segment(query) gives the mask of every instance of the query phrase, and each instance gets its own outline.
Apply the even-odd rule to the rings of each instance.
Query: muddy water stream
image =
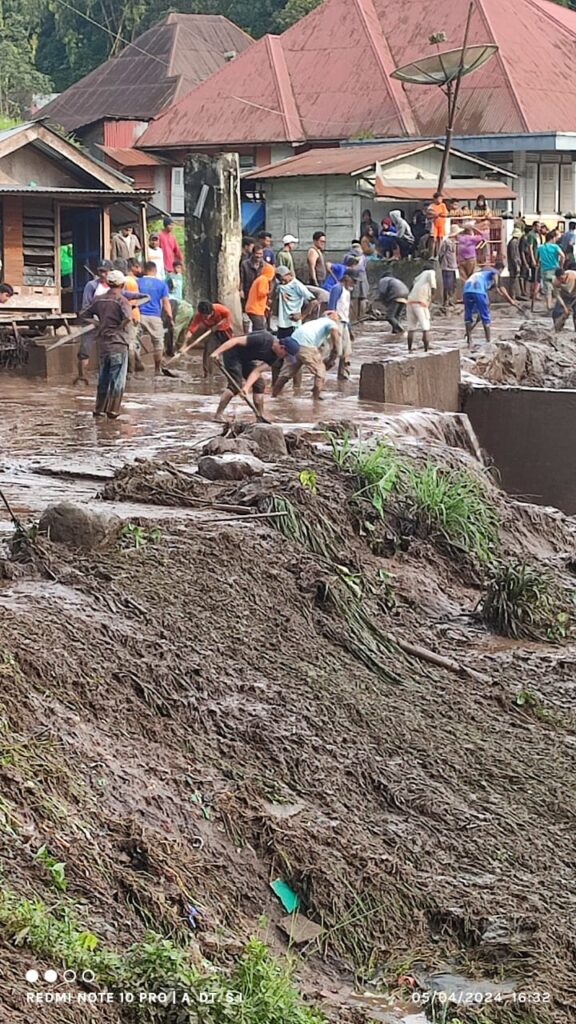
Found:
[[[114,422],[95,420],[92,415],[95,387],[95,374],[89,387],[76,386],[64,379],[49,383],[4,373],[0,375],[0,486],[19,515],[37,515],[48,503],[62,499],[99,505],[94,499],[104,480],[122,463],[138,458],[181,458],[189,453],[191,461],[204,440],[221,432],[212,419],[223,380],[217,373],[211,382],[203,381],[200,358],[196,355],[178,365],[179,379],[154,378],[150,369],[129,379],[121,420]],[[429,443],[442,441],[445,414],[427,413],[360,402],[357,397],[359,375],[362,362],[406,353],[406,342],[392,337],[386,324],[362,324],[355,342],[352,380],[341,384],[329,373],[324,401],[313,403],[308,382],[297,396],[289,387],[279,399],[266,402],[269,417],[287,427],[294,425],[310,427],[320,420],[346,419],[369,431],[379,427],[386,432],[426,439]],[[464,340],[460,313],[435,322],[434,344],[439,347],[461,347]],[[173,514],[173,510],[123,504],[114,508],[107,502],[105,508],[124,517]],[[238,420],[251,419],[251,413],[236,400],[232,408]],[[0,508],[0,529],[8,527],[7,514]],[[47,475],[51,470],[70,473],[68,478]]]

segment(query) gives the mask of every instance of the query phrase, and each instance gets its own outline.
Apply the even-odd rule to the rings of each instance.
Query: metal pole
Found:
[[[455,81],[454,90],[452,91],[452,83],[448,83],[448,121],[446,131],[445,145],[438,182],[438,191],[442,192],[448,172],[448,163],[451,147],[454,126],[454,122],[461,82],[463,76],[466,47],[467,47],[470,25],[474,5],[472,1],[469,6],[462,48],[460,63]]]

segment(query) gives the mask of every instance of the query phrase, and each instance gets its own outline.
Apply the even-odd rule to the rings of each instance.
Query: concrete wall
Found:
[[[460,354],[458,350],[439,350],[432,352],[421,352],[362,365],[359,392],[359,398],[367,401],[421,408],[430,408],[442,411],[458,412],[460,407],[459,387],[460,383]]]
[[[526,388],[494,387],[467,387],[462,389],[462,409],[468,415],[482,448],[491,456],[500,474],[502,485],[509,493],[521,496],[533,502],[555,506],[570,514],[576,513],[576,391]]]

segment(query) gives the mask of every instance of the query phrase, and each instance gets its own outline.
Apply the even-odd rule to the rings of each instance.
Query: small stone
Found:
[[[266,467],[259,459],[254,456],[234,453],[226,453],[221,455],[209,455],[201,457],[198,463],[198,474],[212,481],[236,481],[263,475]]]

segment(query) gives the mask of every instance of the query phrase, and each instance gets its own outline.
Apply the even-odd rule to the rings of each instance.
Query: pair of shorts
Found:
[[[431,327],[431,319],[429,307],[417,302],[412,302],[408,300],[406,306],[406,327],[408,332],[413,332],[419,330],[426,332],[430,331]]]
[[[233,349],[223,352],[223,363],[226,369],[240,389],[246,379],[247,380],[251,372],[258,364],[254,361],[243,361],[240,356],[237,350]],[[265,390],[265,384],[261,376],[255,383],[252,390],[256,394],[262,394]]]
[[[463,297],[464,305],[464,317],[465,323],[472,323],[475,315],[479,316],[483,324],[489,325],[491,321],[490,306],[488,296],[482,292],[464,291]]]
[[[153,351],[162,353],[164,349],[164,328],[162,318],[141,314],[141,322],[142,332],[149,335],[152,342]]]
[[[94,343],[96,339],[96,327],[85,332],[81,337],[78,355],[78,359],[82,361],[89,359],[91,354]]]
[[[443,286],[445,292],[450,292],[454,291],[456,286],[456,271],[452,270],[442,270],[442,274]]]

